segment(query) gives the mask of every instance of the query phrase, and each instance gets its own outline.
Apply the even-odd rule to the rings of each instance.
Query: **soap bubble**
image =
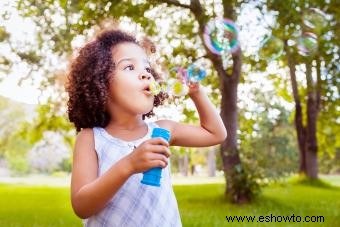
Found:
[[[188,93],[189,89],[188,87],[183,80],[177,79],[170,79],[168,82],[169,93],[173,95],[174,96],[184,96]]]
[[[326,24],[326,14],[319,9],[315,8],[310,8],[304,12],[303,15],[303,23],[306,27],[306,30],[317,33],[319,34],[323,28]]]
[[[196,83],[202,80],[206,77],[206,71],[202,68],[201,68],[194,64],[191,64],[187,69],[187,80],[190,82]]]
[[[162,88],[158,82],[154,81],[152,81],[149,86],[149,88],[152,94],[154,95],[158,95],[162,90]]]
[[[228,63],[230,60],[231,56],[228,52],[224,50],[224,52],[223,50],[221,54],[223,69],[225,69],[226,71],[228,64]]]
[[[306,56],[314,54],[317,51],[318,47],[317,37],[315,34],[308,32],[306,32],[302,34],[298,41],[298,51],[300,55]]]
[[[186,69],[182,67],[174,67],[169,71],[170,75],[170,77],[167,81],[166,88],[168,93],[174,96],[185,96],[188,92],[189,89],[188,88],[186,84],[187,80],[187,76]]]
[[[260,45],[260,47],[259,54],[260,58],[264,59],[268,61],[271,61],[279,57],[283,53],[284,45],[283,41],[279,39],[274,36],[266,36],[262,41]]]
[[[162,85],[161,86],[161,90],[174,96],[184,96],[189,93],[189,89],[188,85],[191,83],[197,83],[206,77],[206,72],[204,68],[204,64],[205,65],[203,61],[198,60],[192,64],[187,67],[189,68],[180,67],[176,67],[172,68],[169,72],[169,78],[168,78],[166,86]]]
[[[171,69],[170,72],[170,76],[171,78],[184,79],[186,78],[186,70],[182,67],[175,67]]]
[[[223,19],[215,18],[207,23],[204,33],[203,37],[206,45],[211,52],[215,54],[221,55],[221,54],[223,50],[227,50],[229,52],[233,52],[237,50],[238,46],[238,39],[237,41],[238,32],[236,26],[233,21],[232,21],[228,19]]]
[[[166,93],[168,92],[168,84],[164,81],[158,81],[158,83],[160,87],[161,92]]]

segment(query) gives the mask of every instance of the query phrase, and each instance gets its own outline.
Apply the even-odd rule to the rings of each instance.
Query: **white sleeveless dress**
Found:
[[[162,170],[161,186],[157,187],[145,185],[140,183],[143,176],[142,173],[135,174],[130,177],[108,203],[104,209],[95,215],[83,220],[85,227],[163,227],[178,227],[182,226],[176,198],[173,191],[170,175],[170,159],[168,166]],[[93,128],[95,145],[95,149],[98,157],[99,167],[98,171],[100,176],[104,174],[113,165],[122,158],[132,152],[135,145],[136,147],[144,141],[151,138],[152,129],[159,126],[153,122],[148,122],[148,132],[144,137],[137,140],[128,142],[114,137],[107,133],[105,129],[97,127]]]

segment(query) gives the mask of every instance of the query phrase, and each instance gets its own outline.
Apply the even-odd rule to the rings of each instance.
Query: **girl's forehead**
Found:
[[[125,43],[118,44],[118,45],[113,48],[112,53],[113,60],[116,62],[123,58],[140,59],[147,59],[147,56],[145,50],[141,47],[138,44],[125,42]]]

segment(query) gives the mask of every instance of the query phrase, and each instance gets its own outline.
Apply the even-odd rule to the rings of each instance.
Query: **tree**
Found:
[[[260,175],[259,179],[279,180],[283,177],[296,172],[298,168],[298,155],[296,152],[296,138],[294,135],[294,128],[289,121],[291,112],[282,104],[286,103],[281,96],[274,95],[278,90],[274,87],[270,90],[263,90],[264,85],[260,81],[253,82],[248,77],[248,86],[252,88],[247,100],[241,100],[240,111],[240,140],[242,140],[241,154],[244,162],[255,172]],[[240,96],[245,92],[241,90]],[[252,107],[247,109],[247,104]]]
[[[222,144],[220,153],[222,157],[226,180],[226,193],[232,201],[238,203],[248,201],[251,197],[251,191],[241,189],[246,186],[247,177],[241,162],[237,145],[237,89],[241,74],[242,56],[242,48],[232,54],[232,67],[228,70],[224,70],[221,57],[210,52],[202,41],[204,28],[208,21],[218,14],[218,9],[223,8],[219,15],[236,21],[237,17],[235,11],[241,2],[224,0],[216,4],[193,0],[188,4],[182,3],[176,0],[156,1],[156,0],[138,3],[131,1],[62,1],[20,0],[17,6],[23,15],[31,17],[41,29],[38,35],[44,43],[47,39],[54,51],[62,56],[70,54],[72,40],[79,35],[87,34],[91,28],[96,27],[111,18],[116,19],[128,17],[132,21],[142,26],[144,31],[149,35],[153,36],[160,31],[156,26],[155,20],[165,16],[171,19],[172,23],[178,25],[171,30],[167,36],[169,44],[171,39],[180,39],[180,45],[174,48],[172,54],[174,56],[178,55],[183,62],[189,63],[200,57],[210,60],[214,73],[218,78],[214,83],[216,88],[220,84],[221,104],[221,116],[228,133],[228,138]],[[159,12],[158,16],[144,16],[152,10]],[[62,21],[62,25],[56,26],[53,19],[57,17]],[[180,21],[170,15],[180,11]],[[186,46],[183,39],[187,40],[191,47]],[[165,60],[169,63],[171,59],[166,56]],[[237,177],[242,171],[244,177]]]
[[[324,111],[327,109],[333,109],[334,104],[339,103],[337,85],[339,73],[337,63],[338,54],[334,50],[339,49],[339,22],[338,3],[334,1],[327,2],[314,0],[308,1],[300,1],[294,0],[282,2],[283,1],[268,0],[265,5],[268,9],[277,12],[276,20],[278,25],[271,28],[272,34],[282,39],[285,45],[285,53],[280,60],[288,66],[292,89],[292,94],[295,104],[295,124],[300,155],[300,172],[313,179],[318,177],[318,161],[317,163],[318,151],[317,124],[320,111]],[[288,44],[293,41],[298,30],[301,34],[305,28],[303,24],[302,15],[307,11],[309,7],[316,7],[324,10],[327,14],[331,15],[332,21],[326,26],[320,29],[320,35],[318,39],[318,49],[316,53],[305,57],[298,54],[297,47]],[[302,71],[298,67],[304,67],[303,72],[305,76],[306,86],[298,85],[297,73]],[[328,124],[337,122],[338,114],[332,111],[332,116],[328,120]]]
[[[10,139],[14,131],[15,132],[18,128],[19,124],[24,121],[25,121],[25,113],[24,115],[25,110],[22,105],[18,103],[12,102],[8,99],[2,96],[0,96],[0,158],[5,152],[5,148],[9,142]]]
[[[27,115],[25,115],[25,110],[29,109],[27,105],[26,108],[23,104],[15,102],[0,96],[0,155],[0,159],[5,158],[8,164],[9,168],[17,174],[26,173],[28,170],[28,166],[26,162],[26,153],[31,147],[29,143],[25,140],[17,136],[17,131],[22,123],[29,120]]]

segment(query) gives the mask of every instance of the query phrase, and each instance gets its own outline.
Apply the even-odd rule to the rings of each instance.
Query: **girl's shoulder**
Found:
[[[81,147],[83,148],[85,146],[89,148],[94,148],[94,136],[93,129],[91,128],[86,128],[84,129],[83,129],[77,134],[75,143],[75,147]]]
[[[78,141],[93,139],[93,134],[94,136],[93,129],[91,128],[85,128],[83,129],[77,134],[76,139]]]

